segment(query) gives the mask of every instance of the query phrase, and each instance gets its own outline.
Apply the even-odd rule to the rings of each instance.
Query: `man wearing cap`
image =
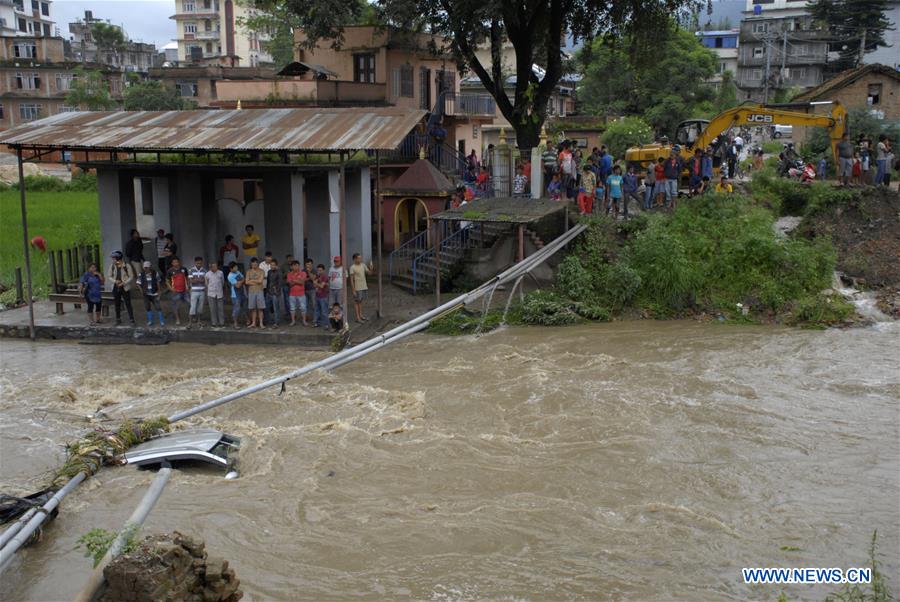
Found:
[[[108,270],[107,277],[112,286],[112,291],[114,300],[116,315],[116,325],[121,325],[121,307],[124,302],[131,324],[135,324],[131,300],[130,293],[135,281],[135,275],[132,268],[128,263],[124,261],[124,256],[122,252],[117,250],[110,255],[113,261]]]
[[[152,263],[149,261],[144,261],[142,265],[142,271],[137,278],[137,284],[142,293],[147,319],[147,326],[153,326],[153,318],[154,310],[157,314],[160,327],[165,325],[160,300],[162,282],[162,278],[158,272],[152,268]]]
[[[336,255],[333,259],[333,266],[328,270],[329,298],[328,306],[332,307],[335,303],[339,304],[343,309],[343,293],[346,271],[342,265],[342,258]]]

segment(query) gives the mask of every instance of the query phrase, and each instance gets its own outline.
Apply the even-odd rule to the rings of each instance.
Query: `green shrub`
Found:
[[[24,177],[26,191],[41,192],[58,192],[66,190],[66,183],[62,180],[53,176],[37,175],[28,175]],[[13,182],[12,187],[18,190],[18,182]]]
[[[854,314],[855,310],[852,304],[839,297],[818,294],[807,296],[793,303],[791,311],[786,322],[792,325],[818,325],[827,326],[839,324]]]
[[[617,262],[608,266],[597,280],[600,288],[598,296],[607,306],[617,310],[620,310],[632,302],[640,290],[642,281],[641,277],[637,271],[621,262]]]
[[[575,323],[579,318],[573,309],[573,304],[557,293],[550,291],[538,290],[527,295],[521,309],[522,321],[526,324],[544,325],[553,326]]]
[[[575,303],[573,306],[573,310],[580,316],[586,319],[594,321],[609,321],[612,316],[612,312],[603,306],[580,303]]]
[[[637,235],[624,252],[623,259],[625,266],[632,270],[641,280],[640,294],[646,301],[679,309],[683,308],[691,302],[699,283],[695,267],[688,258],[683,240],[670,231],[667,220],[662,216],[653,216],[646,230]]]
[[[625,117],[619,120],[609,123],[601,138],[602,143],[606,145],[614,159],[623,158],[628,148],[649,143],[653,140],[653,132],[651,126],[640,117]]]
[[[80,172],[73,174],[72,178],[67,187],[68,190],[75,191],[81,191],[88,192],[97,190],[97,178],[96,174],[85,172]]]
[[[574,255],[569,255],[559,264],[557,275],[557,292],[575,301],[587,301],[594,298],[594,278],[584,266],[579,258]]]

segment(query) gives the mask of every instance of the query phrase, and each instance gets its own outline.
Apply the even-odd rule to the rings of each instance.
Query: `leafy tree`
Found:
[[[123,52],[127,45],[127,41],[121,29],[121,28],[102,22],[96,22],[91,25],[91,33],[98,49],[98,62],[103,63],[112,62],[104,60],[108,54],[114,55],[117,59],[112,64],[119,64],[119,53]]]
[[[631,36],[621,40],[607,36],[597,40],[582,52],[581,62],[586,65],[583,79],[578,91],[580,100],[588,111],[603,116],[640,115],[659,132],[672,135],[679,122],[700,113],[707,114],[712,112],[716,93],[712,87],[703,83],[714,74],[717,62],[715,54],[701,45],[694,34],[683,30],[670,28],[665,35],[653,42],[653,56],[647,57],[631,51],[635,41]]]
[[[176,95],[174,91],[167,88],[160,82],[148,80],[140,82],[132,82],[125,90],[123,94],[123,109],[128,110],[138,110],[153,111],[190,109],[196,106],[194,102]]]
[[[888,0],[811,0],[808,7],[814,19],[824,24],[836,40],[831,47],[839,52],[838,66],[842,69],[854,68],[862,63],[864,54],[875,50],[879,47],[888,46],[885,37],[885,32],[894,30],[885,14],[888,7]]]
[[[731,71],[725,70],[722,74],[722,78],[714,102],[714,106],[717,113],[734,107],[738,105],[737,94],[737,88],[734,82],[734,77]]]
[[[618,36],[628,34],[636,45],[644,43],[652,45],[651,41],[679,10],[701,4],[703,0],[379,0],[377,7],[379,18],[385,25],[396,27],[398,31],[429,32],[443,36],[459,66],[471,69],[495,100],[500,111],[513,127],[520,147],[528,149],[537,145],[551,96],[564,73],[561,46],[567,33],[578,39],[590,40],[600,35]],[[312,46],[320,39],[332,39],[335,46],[341,46],[343,25],[359,22],[366,10],[366,2],[332,2],[328,0],[257,0],[257,9],[271,12],[284,8],[294,15],[294,26],[302,28]],[[516,57],[514,90],[508,93],[502,68],[502,45],[507,41],[512,45]],[[490,46],[490,64],[484,64],[476,57],[476,51],[483,42]],[[533,71],[532,64],[539,64],[544,70],[541,75]]]
[[[631,147],[646,144],[652,141],[653,137],[652,129],[645,121],[638,117],[626,117],[620,120],[609,123],[602,136],[602,141],[608,148],[614,158],[623,157],[627,149]]]
[[[100,71],[92,70],[87,71],[79,67],[75,72],[76,76],[66,97],[67,104],[85,108],[92,111],[114,109],[118,103],[110,96],[109,85]]]

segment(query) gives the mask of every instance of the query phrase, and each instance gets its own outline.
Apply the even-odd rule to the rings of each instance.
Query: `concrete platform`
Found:
[[[71,304],[65,304],[65,314],[55,314],[55,304],[48,301],[35,302],[35,337],[44,340],[77,340],[89,344],[134,344],[155,345],[173,342],[186,342],[206,344],[266,344],[297,346],[318,349],[330,349],[336,334],[323,328],[281,326],[262,330],[242,328],[237,330],[230,326],[215,328],[208,326],[208,314],[204,316],[205,325],[191,329],[168,322],[165,327],[145,325],[142,302],[133,297],[137,326],[132,326],[125,321],[120,327],[114,324],[114,310],[110,308],[111,317],[104,317],[104,323],[91,326],[84,306],[78,310]],[[370,282],[370,298],[364,308],[370,320],[361,324],[350,321],[350,344],[356,344],[426,311],[434,306],[434,295],[411,295],[385,282],[384,293],[384,318],[375,318],[375,283]],[[24,306],[0,312],[0,337],[13,338],[29,338],[28,307]],[[230,307],[226,306],[226,315],[230,324]]]
[[[71,305],[66,305],[66,314],[55,315],[55,305],[47,300],[35,304],[35,332],[38,339],[80,340],[86,343],[106,344],[123,343],[146,344],[165,344],[171,342],[185,342],[209,344],[275,344],[327,349],[336,335],[323,328],[311,328],[298,325],[293,327],[283,326],[261,330],[242,328],[237,330],[230,326],[215,328],[205,325],[188,329],[184,326],[169,325],[148,327],[138,319],[144,317],[144,312],[136,313],[137,326],[131,326],[127,321],[116,327],[113,317],[105,318],[102,324],[90,326],[84,309],[78,310]],[[28,307],[20,307],[0,312],[0,337],[19,338],[29,338]],[[358,337],[365,336],[365,332],[354,333]]]

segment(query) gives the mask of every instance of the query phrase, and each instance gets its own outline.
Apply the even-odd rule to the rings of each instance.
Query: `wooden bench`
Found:
[[[68,291],[64,293],[50,293],[49,300],[55,304],[55,312],[58,316],[64,314],[64,304],[69,303],[74,304],[75,309],[80,309],[82,304],[86,303],[85,298],[77,292],[72,292]],[[102,302],[101,311],[103,316],[109,316],[109,306],[114,301],[112,293],[104,292],[101,294]]]

